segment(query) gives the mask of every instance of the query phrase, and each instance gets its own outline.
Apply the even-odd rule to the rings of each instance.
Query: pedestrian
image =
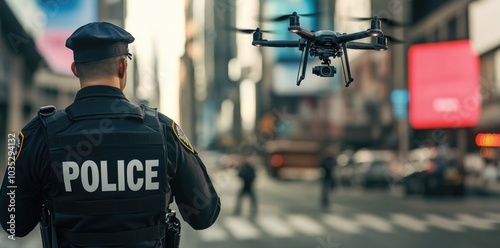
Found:
[[[495,184],[497,180],[498,174],[497,167],[496,169],[496,164],[494,163],[494,159],[490,158],[486,159],[485,167],[482,175],[484,183],[483,182],[484,188],[487,188]]]
[[[323,211],[328,211],[330,204],[330,194],[332,189],[335,185],[335,169],[336,161],[335,152],[335,148],[331,146],[327,146],[327,147],[323,149],[321,156],[322,156],[320,167],[321,179],[321,195],[320,206]]]
[[[65,109],[56,111],[54,106],[42,107],[37,116],[22,129],[18,136],[18,141],[2,185],[0,200],[0,219],[2,227],[13,237],[22,237],[30,233],[44,216],[45,221],[41,224],[44,247],[165,247],[170,241],[165,238],[167,209],[174,200],[184,220],[195,229],[206,229],[214,223],[220,211],[220,200],[203,163],[198,154],[177,123],[154,109],[129,103],[123,92],[127,79],[127,58],[132,59],[127,46],[135,40],[132,35],[118,26],[104,22],[93,22],[78,28],[66,41],[66,47],[72,50],[74,59],[71,68],[74,75],[79,78],[81,89],[77,92],[74,102]],[[15,209],[9,207],[15,199]],[[12,191],[16,198],[10,197]],[[15,178],[8,177],[15,174]]]
[[[247,156],[242,163],[238,169],[238,176],[241,180],[242,184],[240,191],[238,195],[235,210],[235,215],[241,215],[242,201],[245,196],[249,197],[250,201],[250,210],[251,216],[255,216],[257,213],[257,201],[253,185],[255,181],[256,175],[255,165],[249,156]]]

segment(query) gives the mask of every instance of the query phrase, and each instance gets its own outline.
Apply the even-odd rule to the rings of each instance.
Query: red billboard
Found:
[[[481,105],[479,59],[469,40],[461,40],[445,42],[418,44],[410,47],[408,54],[409,76],[408,80],[409,98],[409,121],[412,127],[416,129],[469,127],[475,126],[479,120]]]

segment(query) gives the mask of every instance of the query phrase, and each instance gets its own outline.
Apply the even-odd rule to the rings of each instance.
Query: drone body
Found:
[[[382,19],[375,16],[371,19],[371,26],[368,30],[352,33],[342,33],[331,30],[310,31],[300,26],[300,16],[295,12],[290,15],[282,16],[275,19],[280,21],[285,17],[289,17],[289,25],[288,30],[300,36],[300,40],[269,40],[263,39],[262,34],[264,31],[259,29],[253,30],[253,38],[252,45],[260,47],[298,47],[302,54],[302,74],[298,76],[296,84],[300,85],[301,81],[305,78],[305,72],[307,65],[307,56],[318,57],[322,61],[320,66],[315,66],[312,70],[313,74],[323,77],[333,77],[336,72],[336,68],[330,65],[331,61],[330,58],[341,58],[345,63],[345,68],[347,72],[347,76],[345,86],[348,87],[350,83],[354,81],[351,75],[347,53],[347,49],[370,50],[384,51],[388,49],[387,38],[381,30]],[[372,43],[358,42],[354,41],[369,37],[375,37]]]

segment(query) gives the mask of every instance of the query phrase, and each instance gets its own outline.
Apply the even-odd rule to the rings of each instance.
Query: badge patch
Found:
[[[193,153],[194,153],[194,149],[190,143],[187,137],[180,127],[179,125],[178,125],[174,122],[172,122],[172,128],[174,132],[174,133],[179,140],[181,144],[187,148],[187,149]]]
[[[11,161],[15,162],[18,158],[22,150],[23,145],[24,141],[24,134],[21,132],[20,132],[17,138],[14,148],[12,152],[12,159]]]

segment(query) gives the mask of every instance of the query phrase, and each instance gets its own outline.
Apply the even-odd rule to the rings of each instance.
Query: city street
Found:
[[[320,211],[319,202],[320,184],[315,180],[277,180],[268,178],[263,170],[259,170],[256,185],[259,209],[257,216],[250,216],[248,198],[243,203],[243,212],[239,217],[233,214],[240,183],[233,170],[218,170],[214,164],[215,159],[206,156],[207,166],[220,195],[222,203],[222,211],[217,221],[210,229],[196,232],[185,223],[182,224],[182,232],[181,247],[201,248],[248,247],[332,248],[345,247],[382,247],[386,248],[415,247],[443,247],[466,248],[479,247],[483,248],[499,246],[500,240],[498,236],[500,229],[500,197],[484,197],[470,194],[464,198],[447,197],[426,199],[420,196],[405,197],[399,187],[393,186],[387,189],[362,190],[358,188],[336,188],[331,195],[332,204],[329,212]],[[40,247],[38,229],[27,238],[9,241],[4,233],[0,240],[2,247]]]
[[[237,178],[232,177],[230,182],[219,190],[222,198],[223,212],[214,226],[197,233],[185,227],[182,242],[184,247],[309,247],[317,248],[355,247],[498,247],[500,240],[497,234],[500,230],[500,198],[469,196],[465,198],[427,199],[418,196],[406,198],[397,187],[387,191],[383,190],[338,189],[332,193],[333,203],[329,212],[321,212],[319,206],[319,184],[314,181],[279,181],[271,180],[264,174],[260,174],[257,183],[259,206],[259,214],[254,219],[248,215],[236,216],[232,213],[238,188]]]

